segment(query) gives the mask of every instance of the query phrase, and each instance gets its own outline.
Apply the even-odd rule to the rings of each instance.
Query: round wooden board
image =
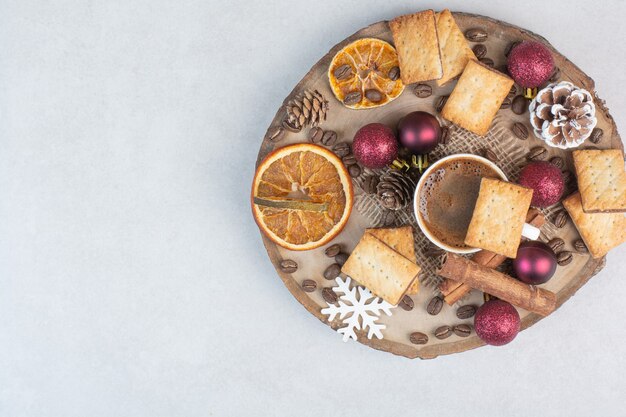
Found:
[[[425,99],[416,97],[409,85],[399,98],[385,106],[368,110],[349,110],[335,99],[330,89],[327,76],[328,66],[335,53],[349,43],[359,38],[374,37],[393,42],[387,22],[379,22],[363,29],[336,45],[317,63],[295,87],[278,111],[269,128],[280,125],[285,116],[284,105],[306,89],[317,90],[331,103],[328,118],[320,127],[336,131],[342,141],[351,142],[356,130],[367,123],[378,122],[394,127],[402,116],[412,111],[421,110],[436,114],[435,105],[437,97],[449,94],[455,83],[441,87],[432,82],[433,96]],[[444,340],[437,340],[432,334],[435,328],[445,324],[472,323],[472,319],[460,320],[454,315],[458,305],[482,303],[482,293],[473,291],[455,306],[446,306],[438,316],[429,316],[425,310],[426,304],[438,291],[434,285],[424,285],[424,280],[420,293],[412,297],[415,303],[413,311],[405,311],[399,308],[394,309],[391,317],[383,317],[379,321],[387,325],[383,339],[368,339],[364,333],[358,333],[360,342],[373,348],[412,358],[432,358],[478,347],[484,344],[473,332],[470,337],[462,338],[454,335]],[[496,68],[506,63],[504,50],[512,41],[537,40],[544,43],[552,50],[556,65],[562,71],[559,80],[567,80],[592,92],[597,107],[598,127],[603,129],[604,135],[597,148],[624,148],[614,122],[602,100],[596,96],[593,80],[551,46],[544,38],[512,25],[486,17],[462,13],[452,13],[462,31],[472,28],[482,28],[490,35],[485,45],[488,51],[487,56],[495,61]],[[296,299],[314,316],[334,329],[342,326],[338,322],[329,323],[320,311],[326,305],[321,296],[321,288],[334,286],[334,282],[324,280],[322,273],[333,261],[324,255],[324,247],[305,252],[292,252],[279,247],[263,235],[263,240],[269,256],[283,282]],[[487,144],[504,158],[511,154],[522,155],[510,160],[509,177],[514,181],[528,149],[544,144],[532,135],[525,141],[514,139],[509,127],[516,121],[524,122],[532,133],[527,114],[519,116],[503,108],[498,113],[489,133],[484,139],[458,128],[454,129],[448,148],[440,146],[434,151],[435,157],[461,151],[480,152],[476,144]],[[555,275],[544,287],[556,293],[559,307],[604,266],[604,260],[592,259],[589,255],[575,253],[573,263],[563,267],[559,266]],[[370,217],[355,209],[345,229],[332,243],[340,243],[348,253],[357,243],[366,227],[376,226]],[[287,132],[279,143],[272,143],[266,136],[260,148],[257,164],[274,148],[307,141],[308,127],[297,133]],[[565,240],[567,249],[573,251],[572,244],[579,235],[570,220],[564,228],[558,229],[548,222],[542,230],[542,241],[558,236]],[[291,275],[281,272],[277,265],[283,258],[298,261],[299,269]],[[522,329],[526,329],[543,317],[518,308],[522,321]],[[429,335],[429,343],[420,346],[409,343],[409,334],[414,331],[420,331]],[[566,161],[567,169],[573,170],[571,152],[548,147],[551,156],[560,156]],[[317,283],[317,291],[310,293],[304,292],[300,286],[303,279],[314,279]],[[415,228],[418,263],[427,262],[420,253],[421,232]],[[549,221],[562,206],[559,204],[543,212]],[[362,193],[355,198],[369,198]],[[465,141],[474,144],[464,148]],[[443,124],[450,124],[436,115]],[[515,146],[512,151],[506,146]]]

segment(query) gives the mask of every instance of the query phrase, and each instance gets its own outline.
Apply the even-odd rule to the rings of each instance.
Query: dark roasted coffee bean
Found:
[[[566,211],[564,210],[560,210],[556,215],[554,219],[554,224],[557,228],[561,228],[564,227],[567,222],[568,215]]]
[[[349,254],[342,252],[339,253],[339,254],[335,256],[335,262],[341,266],[343,266],[347,260],[349,256]]]
[[[451,128],[443,126],[441,130],[441,137],[440,142],[442,145],[446,145],[449,141],[450,133],[450,129]]]
[[[356,158],[353,154],[349,154],[341,158],[345,166],[348,166],[353,165],[357,163]]]
[[[557,82],[560,78],[561,76],[561,72],[559,68],[560,67],[555,67],[549,81],[551,83]]]
[[[436,110],[437,112],[441,112],[447,101],[449,97],[450,96],[442,96],[438,98],[436,102]]]
[[[513,132],[516,137],[521,140],[526,140],[528,137],[528,133],[529,135],[528,129],[523,123],[517,122],[513,124],[512,129]]]
[[[436,329],[434,334],[436,338],[443,340],[444,339],[448,338],[452,333],[452,328],[449,326],[445,325],[440,327]]]
[[[338,301],[338,297],[337,295],[332,288],[328,287],[327,288],[323,288],[322,292],[322,296],[325,301],[330,304],[334,304]]]
[[[308,279],[302,282],[302,289],[306,292],[312,292],[316,290],[317,286],[316,282],[312,280]]]
[[[531,149],[528,154],[527,157],[530,161],[542,161],[548,158],[548,150],[543,147],[539,146]]]
[[[341,271],[341,266],[337,263],[333,263],[326,268],[323,274],[324,278],[328,280],[333,280],[337,277],[338,277]]]
[[[564,246],[564,240],[560,238],[556,237],[552,239],[546,244],[552,249],[552,251],[556,253],[557,252]]]
[[[346,142],[342,142],[335,144],[332,148],[332,150],[337,156],[341,158],[350,154],[351,150],[350,148],[350,144]]]
[[[298,268],[298,264],[294,261],[289,259],[285,260],[282,260],[279,265],[280,270],[285,273],[291,273],[295,272]]]
[[[589,252],[588,251],[588,249],[586,245],[582,239],[579,239],[575,241],[573,245],[576,250],[577,251],[583,253]]]
[[[567,251],[561,251],[556,255],[557,257],[557,261],[558,265],[564,266],[567,265],[572,262],[573,258],[573,254],[571,252]]]
[[[352,165],[351,165],[347,168],[350,176],[354,178],[360,176],[362,171],[359,165],[358,164],[354,164]]]
[[[267,133],[267,138],[270,142],[274,143],[278,142],[283,139],[285,129],[281,126],[275,126],[271,128],[270,128]]]
[[[334,257],[341,252],[341,246],[338,244],[334,244],[324,249],[326,250],[324,252],[327,257],[335,258]]]
[[[399,67],[395,66],[388,71],[388,78],[394,81],[398,79],[400,76],[400,71]]]
[[[488,36],[487,32],[482,29],[478,28],[473,28],[466,31],[465,34],[466,39],[472,42],[484,42],[487,40]]]
[[[349,78],[353,75],[353,71],[351,66],[347,64],[345,64],[335,69],[333,73],[336,79],[339,80],[344,80]]]
[[[509,75],[508,70],[508,68],[506,64],[498,67],[497,70],[503,74],[508,75]]]
[[[510,53],[510,51],[516,46],[522,42],[520,41],[514,41],[516,42],[511,42],[505,49],[504,54],[507,58]]]
[[[470,318],[474,316],[478,308],[474,305],[462,305],[464,306],[459,307],[456,312],[456,316],[460,319],[466,319]]]
[[[511,109],[514,113],[519,115],[524,114],[527,110],[529,105],[529,101],[525,97],[521,95],[517,95],[513,100],[511,105]]]
[[[414,307],[414,302],[410,296],[406,295],[401,299],[399,305],[403,310],[407,311],[411,311]]]
[[[492,59],[487,57],[484,57],[478,60],[485,65],[489,67],[494,68],[495,64],[493,60]]]
[[[589,139],[592,143],[596,144],[600,142],[602,139],[604,131],[600,128],[594,128],[592,131],[590,136]]]
[[[427,310],[428,314],[433,315],[437,315],[442,310],[443,304],[443,299],[438,296],[434,296],[436,297],[432,298],[427,307]]]
[[[492,162],[497,162],[498,160],[498,158],[496,154],[492,149],[488,148],[485,148],[483,152],[483,156]]]
[[[435,245],[432,244],[428,246],[423,250],[424,255],[428,257],[436,257],[441,255],[445,253],[445,250],[442,249]]]
[[[365,92],[365,97],[370,101],[376,103],[381,101],[383,97],[381,92],[379,90],[375,89],[367,89]]]
[[[352,105],[356,104],[360,102],[362,98],[362,94],[358,91],[353,91],[355,92],[348,93],[344,98],[343,103],[346,105]]]
[[[314,127],[309,130],[309,141],[313,143],[317,143],[321,142],[322,138],[323,138],[324,132],[320,127]]]
[[[567,184],[574,182],[575,178],[574,174],[570,170],[566,170],[562,172],[564,182]]]
[[[512,97],[514,97],[517,93],[517,88],[515,84],[513,84],[507,96]]]
[[[326,146],[330,146],[334,145],[337,140],[337,133],[331,130],[324,132],[322,137],[321,139],[321,143]]]
[[[550,158],[549,162],[554,165],[561,170],[565,167],[565,163],[564,159],[558,156],[557,156]]]
[[[512,99],[509,97],[505,97],[501,104],[500,109],[507,109],[511,107]]]
[[[421,83],[416,85],[413,89],[414,94],[418,97],[421,98],[426,98],[431,96],[432,94],[432,88],[430,85]]]
[[[472,49],[477,59],[480,59],[486,56],[487,50],[486,46],[483,44],[476,44]]]
[[[419,332],[413,332],[409,337],[410,342],[414,344],[421,345],[426,344],[428,341],[428,337],[426,334]]]
[[[454,334],[460,337],[467,337],[471,334],[471,330],[472,330],[471,326],[467,324],[458,324],[460,325],[455,325],[452,330],[453,330]]]

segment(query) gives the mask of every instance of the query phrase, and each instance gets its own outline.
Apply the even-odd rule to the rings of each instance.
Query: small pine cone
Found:
[[[412,200],[415,187],[415,183],[413,179],[401,171],[395,170],[390,170],[380,178],[380,182],[377,186],[377,194],[380,199],[381,203],[385,208],[393,210],[398,210],[407,206]]]
[[[364,191],[368,194],[376,194],[377,192],[377,188],[379,181],[380,181],[378,176],[376,175],[369,175],[364,178],[362,187]]]
[[[289,125],[295,129],[300,130],[306,125],[317,126],[325,120],[329,106],[328,101],[316,90],[305,90],[303,94],[299,95],[288,103],[286,107],[287,114],[286,121]]]

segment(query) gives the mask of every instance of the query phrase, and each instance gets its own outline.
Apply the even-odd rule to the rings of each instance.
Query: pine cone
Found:
[[[595,107],[591,94],[587,91],[568,82],[564,81],[557,84],[551,84],[540,91],[531,103],[529,108],[531,125],[533,126],[535,135],[546,142],[549,146],[565,149],[579,146],[589,137],[597,122],[595,115]]]
[[[377,186],[377,194],[383,206],[388,209],[393,210],[398,210],[407,206],[412,200],[415,188],[415,183],[413,179],[403,172],[396,170],[390,170],[380,178],[380,181]]]
[[[326,119],[327,112],[329,108],[328,101],[316,90],[305,90],[303,93],[292,100],[286,106],[287,116],[285,122],[286,126],[296,131],[300,131],[306,125],[316,126]]]

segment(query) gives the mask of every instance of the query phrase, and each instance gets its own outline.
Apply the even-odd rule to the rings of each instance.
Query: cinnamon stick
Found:
[[[529,285],[496,270],[479,264],[471,260],[449,252],[444,258],[438,274],[446,278],[455,280],[497,297],[516,306],[544,316],[549,315],[556,307],[556,294],[547,290]]]
[[[473,289],[466,284],[461,283],[446,278],[438,287],[444,296],[444,300],[448,305],[452,305],[457,302]],[[506,257],[490,251],[482,250],[473,255],[471,259],[478,264],[494,269],[501,265],[506,259]],[[545,217],[538,209],[532,208],[527,212],[526,222],[538,228],[542,227],[545,223]]]

